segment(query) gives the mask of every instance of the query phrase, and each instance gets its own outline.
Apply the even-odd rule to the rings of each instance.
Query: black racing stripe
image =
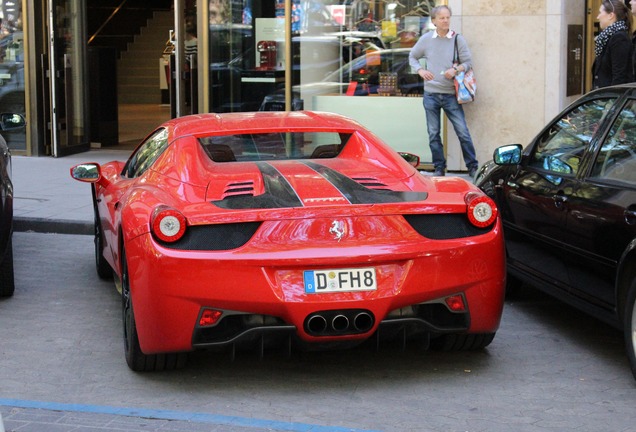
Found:
[[[255,162],[262,175],[265,188],[265,193],[257,196],[251,194],[231,196],[222,200],[212,201],[210,202],[219,207],[227,209],[266,209],[281,208],[302,207],[303,203],[295,192],[293,188],[281,173],[268,163],[264,162]]]
[[[366,204],[385,203],[408,202],[422,201],[428,198],[427,192],[396,191],[372,189],[365,187],[354,180],[338,172],[323,165],[309,161],[302,162],[314,170],[321,175],[333,185],[353,204]]]

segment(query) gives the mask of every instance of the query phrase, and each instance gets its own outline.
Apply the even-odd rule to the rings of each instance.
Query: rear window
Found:
[[[208,156],[212,161],[221,163],[239,161],[284,160],[321,158],[334,158],[338,156],[351,136],[351,133],[325,132],[290,132],[286,133],[273,133],[243,134],[205,137],[199,140]]]

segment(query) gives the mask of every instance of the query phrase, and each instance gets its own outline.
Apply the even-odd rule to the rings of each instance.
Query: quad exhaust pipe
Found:
[[[358,334],[366,333],[373,328],[375,321],[373,314],[370,311],[357,309],[351,310],[321,311],[310,314],[305,320],[304,328],[307,334],[314,336],[336,336]]]

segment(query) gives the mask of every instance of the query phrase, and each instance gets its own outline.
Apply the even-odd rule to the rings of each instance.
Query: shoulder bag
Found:
[[[463,104],[471,102],[474,100],[477,86],[476,81],[472,67],[467,71],[458,72],[454,79],[455,91],[458,103]],[[453,65],[456,67],[457,65],[461,64],[458,53],[457,38],[459,35],[458,33],[455,37]]]

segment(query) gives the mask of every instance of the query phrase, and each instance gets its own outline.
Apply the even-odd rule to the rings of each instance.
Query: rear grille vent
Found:
[[[493,226],[485,228],[478,228],[471,224],[465,214],[432,214],[430,215],[403,215],[407,222],[421,235],[428,238],[436,240],[453,239],[469,237],[485,234],[491,230]]]
[[[384,190],[389,190],[388,186],[376,178],[366,177],[354,177],[353,180],[357,182],[361,185],[367,188],[373,189]]]
[[[244,245],[250,240],[261,224],[261,222],[248,222],[244,223],[235,223],[193,226],[188,227],[183,237],[175,243],[158,242],[165,247],[171,249],[184,250],[211,251],[221,251],[235,249]]]
[[[244,195],[253,196],[254,194],[254,181],[247,181],[245,182],[241,182],[231,183],[227,185],[223,193],[223,199],[228,197],[237,196],[246,196]]]

